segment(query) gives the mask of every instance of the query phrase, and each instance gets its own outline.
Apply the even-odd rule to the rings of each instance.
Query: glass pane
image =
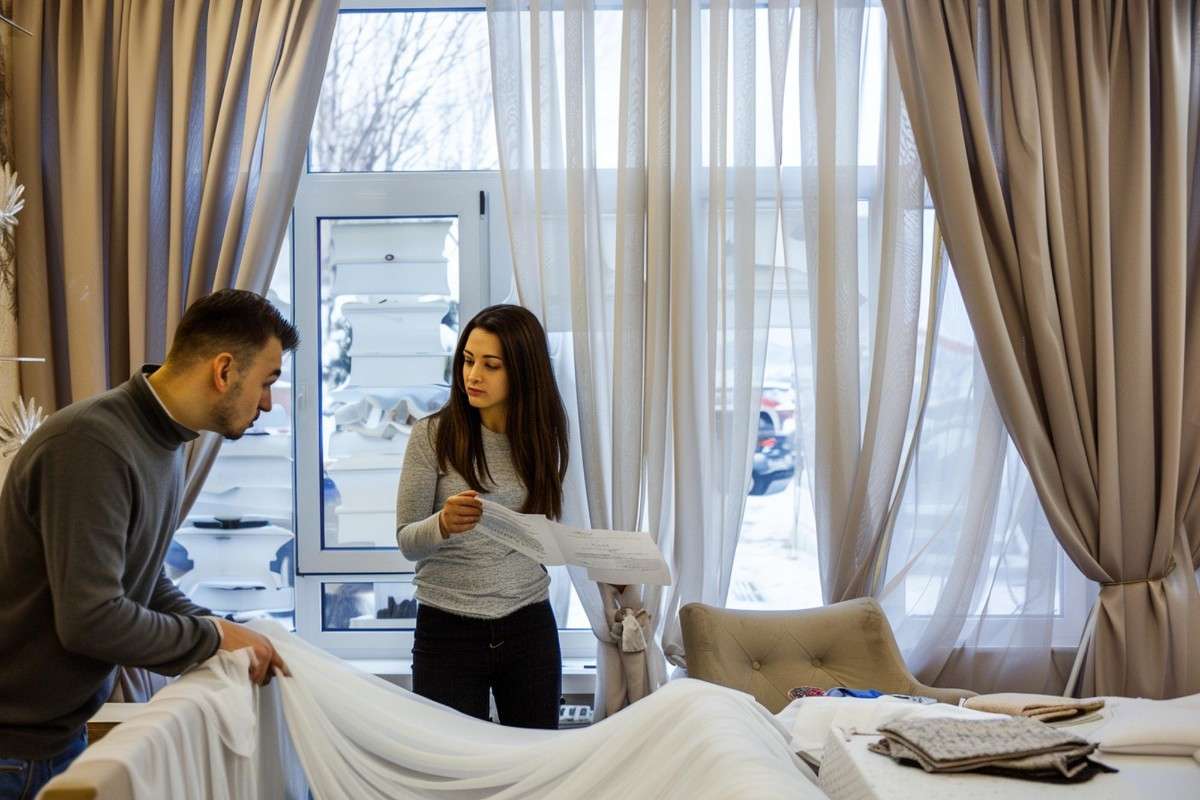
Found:
[[[727,607],[747,609],[780,609],[812,607],[822,605],[814,509],[808,476],[804,474],[804,447],[799,426],[802,418],[797,412],[797,394],[811,393],[811,369],[804,374],[805,383],[797,384],[793,360],[792,332],[803,337],[800,353],[811,352],[806,328],[793,329],[785,325],[769,329],[759,421],[752,461],[752,480],[731,576]],[[787,321],[787,305],[776,298],[772,318]]]
[[[272,387],[272,411],[263,413],[241,439],[224,442],[195,502],[169,548],[165,563],[167,574],[197,603],[222,615],[233,614],[238,620],[270,615],[292,628],[294,624],[295,549],[294,544],[292,356],[284,355],[281,378]],[[267,297],[287,319],[292,320],[292,250],[290,232],[283,242]]]
[[[566,619],[558,618],[556,613],[557,623],[560,629],[589,629],[591,625],[584,608],[573,585],[570,588],[570,594]]]
[[[493,170],[498,168],[493,119],[487,19],[482,11],[389,11],[340,13],[310,139],[310,170],[314,172],[359,172],[441,170]]]
[[[322,583],[322,629],[326,631],[367,630],[415,630],[417,606],[412,583],[406,579],[384,582]]]
[[[323,548],[395,548],[395,497],[411,423],[441,407],[449,396],[447,372],[458,329],[458,217],[393,217],[368,219],[322,219],[319,224],[322,341]]]

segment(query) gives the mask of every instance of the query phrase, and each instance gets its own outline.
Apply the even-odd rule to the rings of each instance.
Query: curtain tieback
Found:
[[[611,633],[618,642],[621,650],[626,653],[641,652],[646,649],[646,641],[643,625],[648,624],[649,618],[648,612],[643,609],[622,608],[617,611],[611,626]]]
[[[1158,582],[1166,579],[1172,573],[1176,566],[1176,561],[1172,555],[1165,570],[1159,577],[1150,577],[1117,581],[1101,582],[1101,587],[1107,587],[1129,585],[1145,583]]]

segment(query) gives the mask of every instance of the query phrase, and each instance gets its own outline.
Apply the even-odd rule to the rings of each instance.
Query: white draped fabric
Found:
[[[665,681],[664,651],[676,664],[684,661],[676,610],[690,600],[723,605],[744,508],[761,385],[776,229],[773,176],[756,172],[756,53],[768,47],[751,0],[650,2],[631,0],[615,10],[592,0],[493,0],[488,4],[497,138],[519,302],[535,311],[547,326],[569,415],[577,426],[569,488],[578,505],[567,514],[587,527],[650,530],[673,569],[673,587],[631,587],[623,593],[573,577],[600,646],[597,714],[611,713]],[[625,650],[617,645],[642,610],[648,650]],[[599,99],[617,80],[620,98]],[[611,66],[597,76],[598,62]]]
[[[156,696],[142,712],[87,750],[57,783],[70,783],[98,762],[111,762],[131,775],[131,800],[210,798],[305,797],[294,767],[298,761],[317,800],[420,798],[447,800],[508,800],[570,797],[619,800],[638,797],[693,799],[743,797],[800,799],[821,797],[810,772],[790,750],[788,731],[748,695],[694,680],[678,681],[623,713],[586,728],[570,731],[538,731],[506,728],[460,714],[351,667],[266,621],[251,626],[271,637],[292,674],[259,691],[246,680],[247,653],[221,653]]]
[[[248,798],[303,800],[308,796],[306,780],[286,731],[278,683],[258,691],[248,680],[249,649],[233,653],[221,652],[161,690],[149,702],[126,705],[138,710],[89,747],[66,771],[50,782],[39,796],[100,797],[106,800],[146,800],[164,798],[187,800],[244,800]],[[262,630],[288,636],[276,623]]]

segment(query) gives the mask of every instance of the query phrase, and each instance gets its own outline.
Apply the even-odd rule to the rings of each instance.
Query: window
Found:
[[[449,355],[457,336],[460,313],[472,314],[486,304],[487,266],[482,250],[481,183],[464,175],[450,181],[403,175],[313,175],[303,177],[296,201],[297,315],[303,341],[297,352],[297,387],[301,434],[297,450],[301,572],[410,572],[414,568],[399,552],[395,539],[395,497],[411,422],[439,408],[448,396]]]
[[[449,360],[462,322],[490,303],[505,301],[511,291],[511,270],[493,124],[487,21],[482,11],[427,2],[379,4],[343,3],[310,141],[308,170],[301,178],[294,211],[296,321],[303,338],[296,355],[297,628],[309,640],[344,657],[408,660],[415,620],[413,568],[396,546],[394,528],[396,492],[411,422],[442,406],[449,393]],[[564,657],[594,659],[595,640],[563,571],[553,570],[552,598],[560,621]]]
[[[754,445],[751,481],[727,599],[729,607],[768,609],[813,607],[822,603],[811,470],[814,362],[807,298],[789,308],[782,276],[777,276],[767,348],[762,407]],[[941,559],[923,558],[906,571],[890,563],[888,577],[902,581],[903,609],[888,607],[898,615],[929,615],[937,604],[964,518],[964,448],[972,447],[977,429],[963,430],[962,409],[979,400],[978,380],[983,378],[970,325],[949,274],[939,329],[926,332],[934,216],[930,198],[926,197],[921,261],[924,271],[917,353],[929,334],[937,337],[933,388],[919,448],[922,473],[911,475],[892,546],[899,562],[922,552],[941,552]],[[983,567],[989,588],[972,598],[970,614],[986,621],[978,641],[1002,641],[1016,616],[1041,608],[1052,614],[1056,643],[1074,645],[1088,605],[1086,583],[1054,542],[1015,449],[1010,444],[996,479],[1000,482],[999,521]],[[869,213],[876,191],[876,171],[884,94],[886,23],[883,8],[869,4],[862,12],[863,59],[859,64],[859,137],[856,150],[837,154],[842,163],[856,166],[861,302],[875,303],[870,275]],[[797,86],[799,26],[794,24],[784,104],[783,168],[785,201],[795,207],[797,198],[785,194],[802,185],[798,170],[803,142]],[[773,163],[769,58],[766,46],[757,48],[756,155],[760,165]],[[784,246],[792,247],[794,262],[803,263],[804,224],[788,227],[785,219],[775,262],[782,267]],[[1052,565],[1046,580],[1033,577],[1026,567],[1039,557]],[[866,348],[873,337],[871,313],[862,313],[859,340]],[[766,10],[757,10],[757,41],[766,43]],[[774,197],[759,196],[760,209],[773,207]],[[869,374],[862,374],[863,392],[869,391]]]
[[[268,296],[301,331],[301,343],[275,387],[274,406],[243,439],[225,444],[167,558],[167,570],[198,603],[241,617],[271,615],[296,628],[305,638],[344,657],[386,659],[397,665],[408,659],[415,620],[413,565],[399,553],[394,534],[395,497],[411,422],[440,407],[448,396],[449,360],[462,320],[510,295],[511,272],[492,116],[487,20],[481,9],[464,9],[436,0],[382,4],[360,0],[343,3],[310,139],[308,168],[300,179],[292,221]],[[552,597],[561,625],[564,658],[594,661],[596,642],[564,570],[553,569]]]
[[[309,168],[311,172],[400,172],[434,170],[498,170],[492,111],[487,21],[484,14],[459,10],[383,11],[360,9],[343,12],[339,17],[310,141]]]
[[[232,614],[238,618],[269,615],[290,628],[295,624],[296,523],[293,510],[294,480],[293,457],[293,356],[284,356],[281,378],[272,387],[272,411],[262,414],[243,438],[224,443],[196,500],[170,546],[164,565],[167,574],[197,603],[223,615]],[[286,318],[292,319],[292,257],[290,232],[283,244],[267,297]]]

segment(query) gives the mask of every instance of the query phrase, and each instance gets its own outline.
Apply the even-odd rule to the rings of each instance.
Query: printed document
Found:
[[[551,565],[567,564],[586,568],[590,579],[600,582],[618,584],[671,585],[670,571],[657,546],[648,534],[644,532],[578,529],[555,522],[541,515],[519,513],[482,497],[483,513],[477,527],[484,534],[544,564]]]

